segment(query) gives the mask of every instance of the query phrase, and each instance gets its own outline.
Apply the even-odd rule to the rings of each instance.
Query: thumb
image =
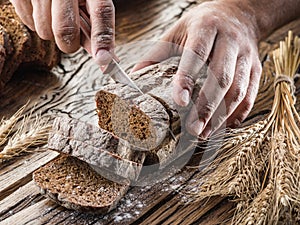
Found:
[[[90,16],[91,24],[91,47],[90,45],[92,55],[96,61],[97,65],[107,65],[111,59],[111,55],[114,55],[113,50],[115,43],[115,11],[113,3],[111,0],[87,0],[87,8],[89,12]]]

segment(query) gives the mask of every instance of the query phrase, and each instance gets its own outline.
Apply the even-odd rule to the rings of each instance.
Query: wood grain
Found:
[[[228,223],[233,214],[234,203],[221,197],[215,198],[201,204],[185,205],[180,204],[180,189],[187,181],[192,179],[197,170],[184,169],[163,181],[142,187],[138,186],[131,188],[115,210],[105,216],[96,216],[69,211],[55,204],[41,196],[31,180],[31,173],[37,168],[56,157],[55,153],[48,151],[28,154],[0,166],[0,224],[123,224],[213,224]],[[114,82],[108,76],[104,76],[91,58],[82,49],[77,52],[69,55],[63,55],[60,65],[55,68],[50,72],[30,70],[19,70],[8,84],[6,88],[0,95],[0,118],[10,116],[30,99],[30,103],[26,112],[29,113],[30,109],[35,106],[34,112],[40,112],[44,117],[49,116],[53,118],[59,116],[65,116],[82,120],[97,125],[97,117],[95,109],[94,94],[103,86]],[[121,61],[121,65],[128,71],[138,61],[144,56],[152,45],[157,40],[188,10],[200,2],[192,0],[138,0],[136,1],[120,1],[116,6],[117,15],[116,24],[117,43],[116,52]],[[287,30],[292,29],[296,34],[300,34],[300,20],[296,20],[284,27],[279,29],[260,44],[260,57],[263,62],[267,55],[275,47],[277,42],[285,37]],[[272,98],[265,98],[264,93],[267,89],[261,89],[256,105],[245,124],[253,122],[268,112],[272,102]],[[298,99],[297,104],[298,110],[300,105]],[[299,88],[295,94],[299,95]],[[266,84],[266,80],[261,87]]]

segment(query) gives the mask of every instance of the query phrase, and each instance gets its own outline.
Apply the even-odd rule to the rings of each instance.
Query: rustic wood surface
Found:
[[[48,200],[41,196],[38,189],[32,181],[31,176],[34,170],[55,158],[58,153],[43,149],[37,149],[34,153],[28,154],[0,165],[0,224],[152,224],[214,224],[229,223],[234,211],[234,203],[230,200],[219,197],[195,204],[184,205],[180,203],[181,198],[180,189],[184,183],[188,181],[192,182],[196,170],[187,168],[162,182],[142,187],[132,187],[114,211],[105,216],[95,216],[69,211]],[[71,55],[64,55],[62,59],[61,64],[48,73],[32,70],[28,71],[20,70],[9,83],[3,93],[0,94],[0,118],[10,116],[30,99],[29,108],[35,106],[35,112],[40,112],[44,117],[67,116],[97,124],[94,97],[95,93],[102,86],[113,82],[109,77],[103,76],[89,56],[81,50]],[[137,1],[122,1],[116,5],[117,15],[117,54],[121,60],[122,64],[128,71],[141,57],[152,43],[146,40],[157,40],[185,11],[199,3],[194,0],[139,0]],[[296,34],[300,35],[300,20],[297,20],[278,30],[260,44],[261,61],[265,60],[267,55],[286,34],[289,29],[293,29]],[[269,111],[272,101],[272,97],[265,99],[263,94],[265,89],[261,88],[260,96],[246,123],[250,123]],[[147,46],[142,48],[143,43]]]

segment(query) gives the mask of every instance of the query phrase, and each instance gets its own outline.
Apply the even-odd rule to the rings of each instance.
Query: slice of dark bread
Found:
[[[115,134],[115,135],[128,141],[132,145],[142,150],[147,151],[153,150],[159,148],[166,137],[168,133],[169,123],[169,116],[164,107],[160,102],[148,95],[142,95],[134,89],[120,84],[114,84],[97,92],[95,97],[97,112],[99,119],[98,123],[100,127]]]
[[[98,127],[78,120],[65,117],[56,117],[53,123],[52,129],[49,134],[48,145],[48,149],[59,151],[76,157],[92,165],[94,169],[98,171],[102,175],[113,180],[120,181],[120,178],[127,179],[134,181],[138,179],[145,157],[145,152],[137,151],[132,150],[127,142],[117,137],[111,133]]]
[[[120,198],[122,198],[129,188],[129,184],[119,184],[108,180],[98,174],[86,163],[74,157],[64,155],[40,168],[33,173],[33,181],[41,188],[41,192],[49,198],[61,205],[69,209],[85,212],[99,214],[104,214],[115,208]]]

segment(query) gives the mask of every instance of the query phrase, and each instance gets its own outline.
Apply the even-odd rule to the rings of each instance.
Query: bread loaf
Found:
[[[162,63],[148,67],[132,75],[136,83],[146,94],[142,95],[130,87],[120,84],[114,84],[104,87],[97,93],[95,98],[100,128],[80,121],[67,118],[56,118],[49,136],[48,148],[77,157],[64,157],[48,164],[34,173],[34,179],[48,197],[53,199],[60,204],[69,208],[94,212],[96,207],[103,210],[96,211],[103,213],[114,207],[118,200],[125,192],[130,184],[140,178],[136,183],[141,184],[160,179],[171,170],[179,168],[173,162],[178,156],[179,152],[188,149],[193,152],[194,143],[189,140],[182,139],[181,126],[181,116],[170,94],[172,90],[171,82],[178,65],[178,59],[173,58]],[[94,193],[95,188],[106,187],[117,187],[118,198],[109,197],[110,202],[103,206],[99,195],[94,198],[84,193]],[[130,179],[130,183],[118,184],[103,177],[103,171],[108,172],[117,176]],[[81,173],[88,170],[87,181],[83,181],[81,177],[74,176]],[[198,89],[205,77],[204,73],[196,83],[196,89]],[[74,189],[82,180],[80,192]],[[149,170],[145,172],[141,166],[150,165]],[[66,171],[75,171],[71,178]],[[90,202],[95,207],[85,206],[86,202]],[[67,191],[64,183],[72,187]],[[158,167],[151,167],[153,163],[158,163]],[[186,163],[185,159],[180,161],[182,165]],[[90,177],[95,178],[95,182],[90,181]],[[108,194],[115,189],[108,189]],[[170,129],[175,136],[170,135]],[[59,184],[54,180],[59,179]],[[143,176],[139,178],[141,171]]]
[[[40,39],[37,34],[26,27],[21,21],[15,12],[14,7],[7,1],[2,1],[0,5],[0,36],[2,36],[0,39],[0,91],[10,79],[15,71],[20,67],[25,66],[32,65],[36,68],[41,68],[50,69],[60,61],[60,53],[54,42],[55,41],[48,41]],[[6,40],[1,40],[3,36]]]
[[[117,204],[120,199],[126,192],[128,190],[129,184],[119,184],[106,179],[97,173],[86,163],[74,157],[63,155],[35,171],[33,175],[33,178],[36,184],[41,188],[41,192],[54,201],[63,206],[69,209],[73,209],[78,211],[99,214],[103,214],[112,210]]]
[[[107,176],[108,179],[119,181],[121,177],[133,181],[137,180],[145,158],[145,153],[131,150],[127,142],[117,137],[111,133],[96,126],[74,119],[57,117],[54,121],[52,129],[49,135],[48,148],[54,150],[62,152],[76,157],[88,163],[102,175]]]
[[[176,73],[179,62],[179,57],[174,57],[158,64],[153,65],[131,74],[131,77],[136,84],[145,94],[143,95],[138,91],[124,84],[111,84],[104,87],[96,93],[95,98],[100,127],[113,133],[116,135],[125,139],[135,146],[141,146],[156,156],[161,166],[168,164],[172,158],[176,157],[187,148],[189,143],[181,149],[177,149],[179,138],[174,138],[170,133],[170,129],[175,136],[181,136],[186,133],[184,129],[184,118],[188,113],[180,113],[180,110],[173,100],[172,95],[172,78]],[[206,67],[200,72],[195,84],[195,89],[193,99],[195,99],[206,77]],[[194,141],[198,140],[194,137]],[[186,139],[187,143],[190,140]]]

